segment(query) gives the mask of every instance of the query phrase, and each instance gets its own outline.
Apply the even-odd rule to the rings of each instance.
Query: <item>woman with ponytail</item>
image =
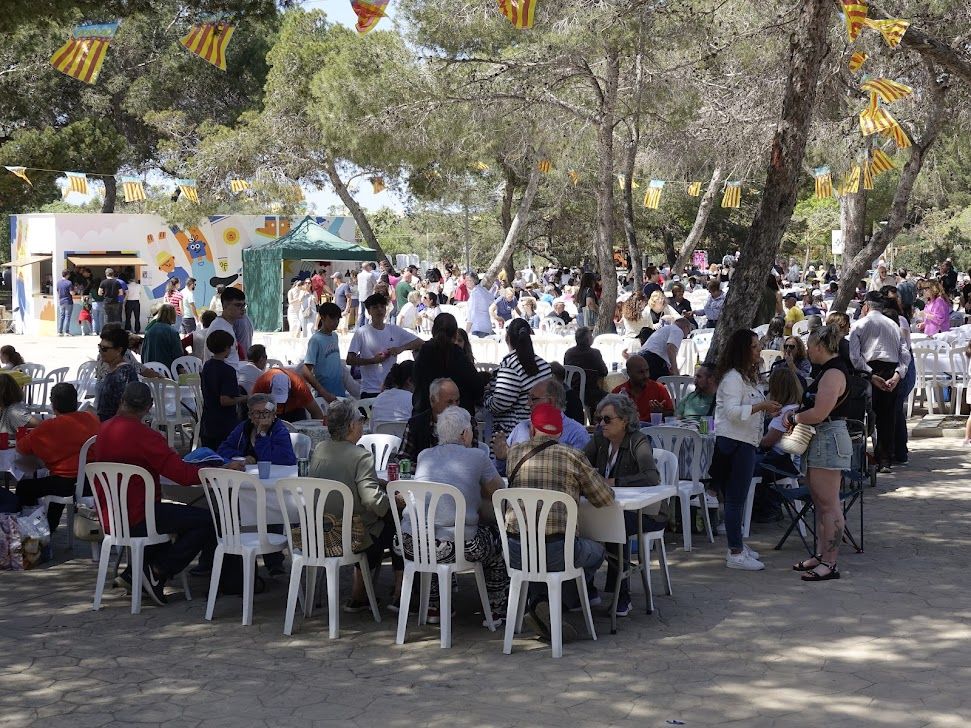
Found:
[[[449,313],[438,313],[432,325],[432,338],[424,343],[416,353],[414,375],[414,414],[430,410],[429,385],[438,378],[447,378],[452,380],[460,391],[460,405],[474,417],[476,403],[481,399],[484,389],[483,383],[477,373],[473,364],[458,341],[458,327],[455,317]]]
[[[549,364],[534,353],[531,337],[531,328],[525,319],[514,319],[506,326],[506,341],[510,351],[499,364],[491,392],[486,395],[485,404],[493,415],[493,432],[509,433],[520,421],[529,419],[531,411],[529,391],[535,384],[552,376]]]

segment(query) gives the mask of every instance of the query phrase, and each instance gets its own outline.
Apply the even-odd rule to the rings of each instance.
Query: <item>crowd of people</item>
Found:
[[[971,279],[960,279],[946,261],[937,277],[919,277],[878,264],[871,280],[859,282],[854,314],[828,310],[841,282],[836,268],[800,270],[797,263],[774,265],[757,316],[766,333],[737,329],[707,361],[679,369],[681,342],[699,328],[718,324],[733,272],[733,255],[707,270],[647,266],[643,282],[621,278],[615,330],[631,342],[622,365],[627,376],[607,387],[609,366],[593,343],[592,325],[601,305],[600,280],[591,270],[528,267],[511,279],[488,280],[452,269],[394,273],[388,264],[365,263],[356,274],[333,273],[329,287],[320,269],[305,280],[294,280],[287,295],[289,328],[308,339],[305,358],[293,368],[269,360],[265,346],[253,343],[243,290],[226,287],[218,303],[197,319],[174,284],[136,344],[114,315],[100,327],[95,414],[80,413],[72,385],[57,385],[50,394],[55,418],[38,423],[19,405],[19,387],[10,376],[0,376],[0,429],[11,432],[27,424],[40,425],[16,447],[49,463],[50,477],[16,489],[21,505],[70,490],[76,473],[76,450],[91,433],[98,436],[92,459],[138,464],[157,476],[185,485],[198,483],[198,472],[142,421],[151,407],[151,390],[140,380],[158,375],[147,363],[167,365],[188,353],[201,359],[201,442],[239,468],[238,459],[293,465],[296,458],[283,420],[317,419],[325,423],[331,439],[318,445],[309,464],[309,475],[339,480],[350,486],[363,535],[358,542],[373,567],[390,553],[395,577],[390,606],[399,605],[402,560],[412,556],[411,525],[405,520],[402,542],[395,542],[390,510],[403,505],[390,500],[370,452],[356,446],[366,427],[363,411],[352,402],[370,399],[373,419],[406,423],[396,459],[414,461],[416,477],[455,485],[466,498],[465,544],[454,544],[455,510],[439,509],[434,519],[439,560],[454,559],[457,548],[483,565],[494,619],[503,618],[508,582],[498,531],[505,527],[511,540],[510,566],[519,565],[517,522],[491,523],[479,513],[505,477],[509,486],[551,490],[604,507],[615,499],[611,487],[651,486],[661,482],[650,439],[640,431],[665,416],[698,421],[713,418],[716,436],[709,483],[722,497],[729,569],[760,570],[765,565],[742,538],[742,514],[752,479],[764,464],[805,477],[816,508],[820,553],[792,566],[807,581],[836,580],[843,518],[838,492],[853,453],[848,426],[868,391],[876,433],[875,459],[882,473],[908,461],[905,400],[914,383],[910,332],[944,333],[969,306]],[[180,534],[176,544],[152,547],[141,579],[145,592],[162,604],[165,582],[198,557],[195,573],[209,573],[215,540],[212,520],[200,509],[156,503],[159,528]],[[572,558],[586,571],[591,604],[602,603],[593,578],[604,560],[604,545],[577,537]],[[574,339],[561,362],[544,360],[533,347],[533,336],[546,328]],[[473,338],[499,336],[509,350],[488,372],[476,369]],[[564,513],[555,507],[546,525],[548,566],[563,564]],[[801,426],[814,426],[816,434],[798,463],[778,448],[783,434]],[[667,527],[667,512],[659,506],[626,524],[630,534]],[[546,595],[530,593],[529,612],[539,632],[549,634]],[[694,390],[675,400],[660,378],[680,374],[693,376]],[[344,609],[354,612],[368,607],[359,573]],[[564,386],[564,365],[585,371],[585,389]],[[630,613],[630,591],[623,583],[616,612]],[[24,362],[15,351],[0,350],[5,368]],[[578,608],[580,596],[574,590],[563,595],[566,608]],[[781,352],[776,363],[764,367],[762,349]],[[353,330],[345,357],[341,357],[340,331]],[[281,559],[266,557],[270,574],[283,573]],[[462,306],[466,326],[442,306]],[[611,591],[619,574],[611,567],[604,586]],[[52,530],[61,515],[50,509]],[[432,622],[439,617],[433,593]]]

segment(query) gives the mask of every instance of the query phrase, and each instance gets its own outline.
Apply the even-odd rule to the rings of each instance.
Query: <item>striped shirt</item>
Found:
[[[551,378],[551,370],[549,364],[538,356],[534,357],[539,371],[531,375],[524,370],[516,352],[510,352],[500,362],[492,390],[485,398],[485,405],[493,414],[493,431],[508,433],[522,420],[529,419],[531,412],[529,397],[529,390],[538,382]]]
[[[853,324],[849,337],[850,357],[853,365],[858,371],[872,372],[869,362],[878,361],[896,364],[901,378],[905,375],[911,362],[911,357],[901,332],[900,326],[892,321],[880,311],[872,311]]]

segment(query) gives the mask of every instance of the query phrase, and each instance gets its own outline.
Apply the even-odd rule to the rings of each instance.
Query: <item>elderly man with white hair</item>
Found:
[[[492,494],[504,485],[487,452],[472,445],[474,430],[469,411],[455,405],[446,407],[438,416],[435,425],[438,444],[421,452],[418,458],[414,479],[453,485],[462,492],[466,503],[464,542],[464,553],[468,560],[482,563],[493,619],[500,621],[505,613],[509,579],[505,566],[499,533],[493,525],[481,523],[479,519],[480,505],[491,503]],[[444,498],[439,501],[434,519],[438,563],[450,563],[455,561],[455,504],[452,499]],[[412,526],[407,515],[402,520],[402,550],[407,558],[412,558]],[[433,579],[428,622],[439,622],[438,599],[438,581]]]

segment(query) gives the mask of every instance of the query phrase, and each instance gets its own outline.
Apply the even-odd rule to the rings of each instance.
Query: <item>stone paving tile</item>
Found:
[[[675,595],[655,594],[656,613],[645,615],[639,582],[634,585],[634,610],[613,636],[604,617],[596,618],[597,640],[583,639],[565,646],[564,659],[552,661],[549,648],[526,632],[516,638],[512,655],[501,654],[502,634],[482,629],[470,581],[462,579],[453,628],[453,649],[440,650],[438,628],[410,622],[405,646],[394,645],[396,616],[386,610],[379,625],[367,615],[341,615],[341,638],[328,640],[326,607],[296,621],[293,637],[282,635],[286,583],[271,579],[266,593],[255,598],[253,626],[242,628],[240,598],[220,598],[213,623],[203,620],[207,580],[195,580],[191,603],[173,588],[169,605],[159,608],[144,600],[142,615],[131,616],[129,597],[109,591],[100,612],[90,611],[95,566],[79,551],[72,557],[60,550],[54,563],[31,573],[0,573],[0,726],[176,726],[183,728],[320,726],[410,728],[416,726],[665,726],[678,719],[690,727],[724,725],[775,728],[826,726],[958,726],[971,719],[971,662],[966,647],[971,637],[971,587],[965,571],[971,538],[969,452],[928,438],[914,443],[914,465],[881,478],[877,488],[866,492],[866,551],[841,555],[842,580],[804,585],[788,567],[802,555],[795,539],[778,552],[772,550],[782,526],[755,524],[752,545],[762,552],[768,569],[757,574],[725,570],[723,538],[685,555],[672,537],[669,549]],[[386,596],[390,574],[382,572],[378,595]],[[347,594],[349,571],[343,575],[342,592]]]

